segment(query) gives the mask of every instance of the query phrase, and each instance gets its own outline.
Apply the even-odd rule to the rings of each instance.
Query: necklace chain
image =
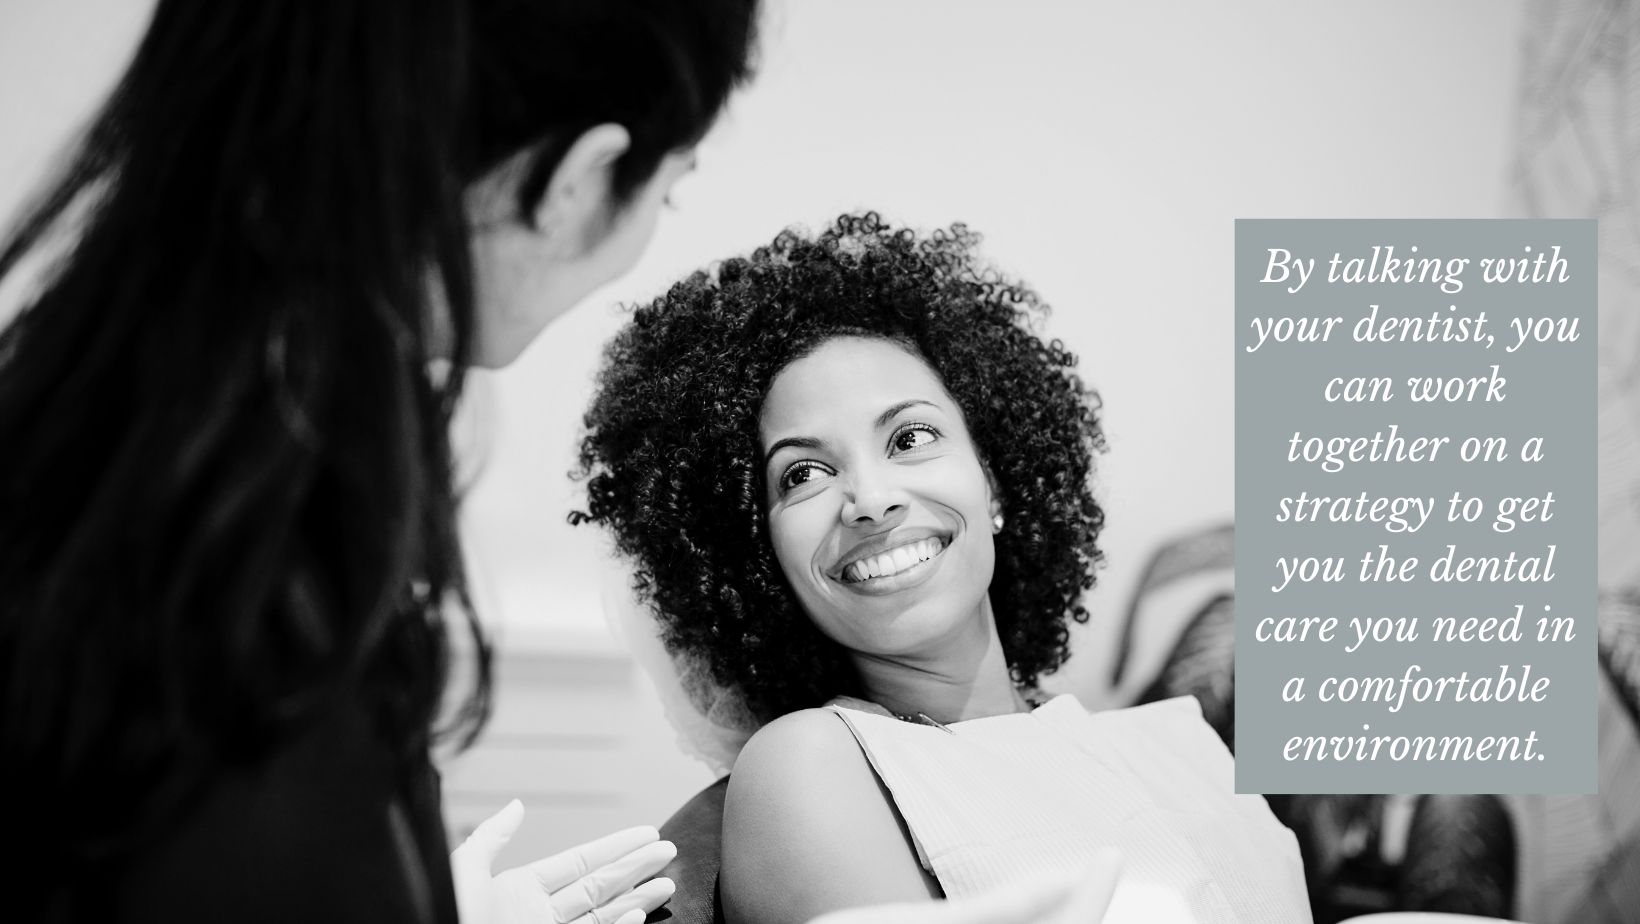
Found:
[[[948,726],[933,719],[925,713],[920,712],[913,714],[902,713],[889,710],[892,716],[906,723],[932,726],[950,732],[951,730]],[[1033,710],[1040,708],[1044,702],[1039,696],[1021,695],[1028,706]]]

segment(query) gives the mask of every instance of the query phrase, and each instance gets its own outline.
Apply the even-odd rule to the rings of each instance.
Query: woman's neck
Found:
[[[903,656],[881,656],[856,653],[852,656],[864,697],[900,715],[922,714],[942,724],[1029,710],[1029,706],[1012,682],[992,611],[987,597],[973,619],[929,651]]]

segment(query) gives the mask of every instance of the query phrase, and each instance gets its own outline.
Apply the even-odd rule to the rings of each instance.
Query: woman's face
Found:
[[[888,656],[924,653],[979,618],[993,571],[992,515],[996,512],[990,482],[956,404],[932,369],[904,348],[888,341],[849,336],[832,339],[779,372],[766,396],[760,420],[771,541],[781,569],[810,618],[825,635],[854,652]]]

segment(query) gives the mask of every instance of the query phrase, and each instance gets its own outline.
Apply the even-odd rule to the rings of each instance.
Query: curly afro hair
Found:
[[[571,521],[605,524],[636,567],[635,588],[661,621],[663,639],[674,658],[697,659],[762,721],[854,691],[855,676],[843,649],[815,629],[783,577],[767,532],[759,424],[762,402],[774,378],[787,365],[835,336],[887,338],[918,354],[943,380],[999,487],[1008,527],[996,537],[996,563],[989,594],[1014,682],[1029,686],[1067,659],[1068,620],[1087,621],[1080,599],[1093,584],[1103,515],[1090,484],[1093,453],[1103,447],[1096,395],[1077,377],[1074,356],[1057,340],[1045,343],[1032,332],[1046,309],[1034,292],[977,264],[978,236],[960,224],[922,238],[868,213],[843,216],[817,237],[787,229],[769,245],[683,280],[636,313],[608,348],[580,453],[580,476],[588,479],[587,511],[571,513]]]

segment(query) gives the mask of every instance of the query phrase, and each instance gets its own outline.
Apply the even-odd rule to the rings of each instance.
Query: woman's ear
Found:
[[[553,239],[567,256],[588,249],[602,234],[614,204],[613,179],[616,162],[630,148],[631,140],[628,132],[622,125],[607,123],[591,127],[574,140],[554,168],[539,198],[529,209],[531,224],[537,233]]]
[[[993,528],[993,534],[1000,533],[1004,527],[1006,520],[1001,500],[1002,494],[997,480],[989,465],[982,462],[982,466],[987,482],[988,508]]]

